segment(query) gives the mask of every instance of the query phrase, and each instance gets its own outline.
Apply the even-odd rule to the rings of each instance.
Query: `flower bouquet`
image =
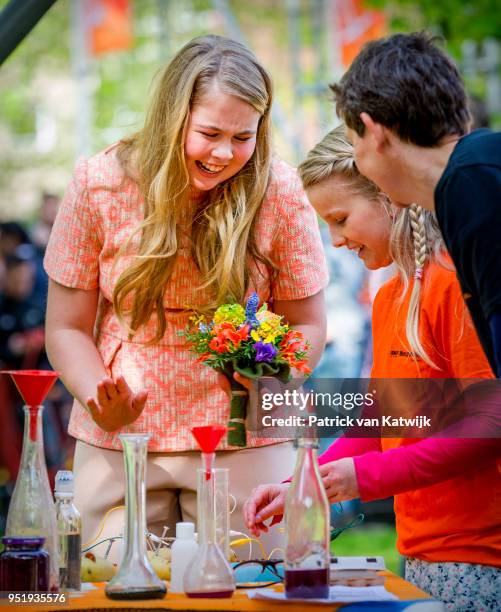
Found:
[[[217,309],[212,321],[208,322],[204,316],[192,317],[190,326],[181,333],[190,343],[190,350],[199,356],[197,361],[225,374],[229,380],[232,392],[228,436],[228,443],[233,446],[246,447],[246,434],[245,421],[247,413],[248,391],[232,377],[235,372],[254,380],[264,376],[273,376],[284,382],[290,380],[292,366],[305,375],[312,373],[307,364],[307,356],[310,346],[304,340],[301,332],[290,329],[281,316],[270,311],[265,303],[259,308],[259,298],[254,292],[247,301],[245,308],[238,304],[224,304]]]

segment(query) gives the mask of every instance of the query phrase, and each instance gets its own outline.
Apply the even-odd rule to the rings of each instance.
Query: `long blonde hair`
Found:
[[[144,201],[144,220],[136,231],[141,233],[139,246],[130,267],[121,274],[114,289],[113,305],[123,324],[126,314],[130,314],[129,332],[133,334],[156,313],[157,327],[154,341],[161,339],[167,329],[163,301],[166,285],[172,273],[178,248],[177,222],[180,216],[180,204],[188,198],[189,178],[184,156],[184,142],[190,109],[204,98],[215,81],[222,92],[233,95],[248,103],[261,115],[257,131],[255,152],[242,170],[210,191],[202,210],[198,211],[192,226],[192,256],[202,275],[202,286],[211,297],[203,310],[209,314],[225,301],[242,301],[250,280],[249,258],[276,270],[272,261],[258,251],[253,232],[256,215],[265,195],[270,175],[271,143],[270,111],[272,100],[271,78],[249,49],[237,42],[217,36],[209,35],[193,39],[180,50],[161,75],[142,130],[119,144],[118,157],[127,176],[137,179]],[[134,234],[121,249],[118,256],[126,254]],[[132,295],[132,308],[126,308],[127,299]]]
[[[445,247],[434,214],[415,204],[403,210],[398,210],[392,205],[391,201],[374,183],[359,172],[354,157],[353,147],[346,136],[345,125],[340,125],[328,133],[308,154],[298,168],[305,190],[334,175],[345,178],[353,191],[379,203],[392,219],[392,225],[390,235],[390,253],[403,283],[402,300],[405,296],[410,283],[410,278],[414,278],[406,320],[406,337],[412,352],[432,367],[439,369],[429,356],[421,343],[419,331],[420,298],[422,286],[423,269],[427,260],[434,260],[447,267],[443,254]]]

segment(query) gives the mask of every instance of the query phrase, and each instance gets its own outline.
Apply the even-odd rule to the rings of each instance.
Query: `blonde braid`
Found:
[[[407,339],[411,348],[417,356],[421,357],[427,364],[436,369],[440,368],[433,362],[422,345],[419,332],[420,308],[420,295],[421,291],[423,270],[429,250],[427,240],[425,212],[422,207],[416,204],[411,204],[408,209],[409,219],[411,227],[413,240],[415,269],[414,272],[414,282],[410,298],[406,322],[406,333]]]

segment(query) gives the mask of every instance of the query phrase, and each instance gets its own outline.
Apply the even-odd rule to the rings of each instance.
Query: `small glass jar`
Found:
[[[48,552],[42,548],[45,538],[41,537],[14,537],[10,536],[1,538],[6,550],[0,555],[0,591],[25,592],[49,592],[49,573],[50,565]]]

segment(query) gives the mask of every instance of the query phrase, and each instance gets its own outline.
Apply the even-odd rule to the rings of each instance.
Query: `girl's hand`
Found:
[[[272,484],[260,485],[252,490],[250,497],[245,502],[243,508],[244,521],[247,527],[252,534],[257,537],[263,532],[267,532],[268,528],[281,521],[283,516],[286,495],[289,487],[290,483],[283,483],[281,484]],[[267,526],[264,521],[273,516],[271,523]]]
[[[353,458],[349,457],[325,464],[319,467],[321,477],[330,503],[334,503],[354,499],[360,497],[354,462]]]
[[[133,393],[123,377],[119,376],[115,382],[110,378],[102,379],[97,386],[97,398],[88,398],[86,404],[90,412],[93,419],[100,428],[108,432],[112,432],[132,423],[139,417],[143,410],[145,405],[148,393],[147,391],[141,391],[138,393]]]
[[[253,390],[253,386],[254,382],[250,379],[241,375],[237,372],[234,372],[233,376],[234,380],[241,384],[242,386],[246,388],[249,393]],[[231,399],[231,388],[230,383],[226,375],[218,371],[218,382],[220,386]]]

